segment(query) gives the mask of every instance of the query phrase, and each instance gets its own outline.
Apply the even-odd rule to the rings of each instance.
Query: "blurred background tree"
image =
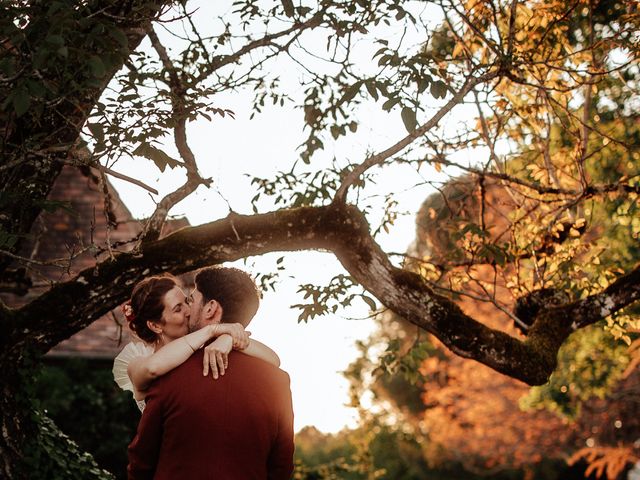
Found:
[[[617,70],[616,65],[634,58],[634,53],[597,39],[621,30],[630,4],[616,1],[576,2],[564,22],[553,24],[553,13],[561,4],[548,2],[518,7],[530,10],[517,34],[538,46],[530,51],[541,60],[531,70],[523,69],[521,81],[501,83],[491,94],[493,109],[485,113],[479,105],[477,131],[491,147],[490,159],[501,173],[539,180],[553,190],[593,182],[619,185],[604,197],[570,205],[525,197],[496,176],[483,176],[479,170],[451,180],[424,202],[417,219],[417,236],[405,264],[430,279],[434,287],[447,293],[464,311],[514,335],[527,330],[539,309],[582,297],[608,283],[619,271],[626,271],[640,260],[638,197],[623,195],[625,185],[638,185],[640,131],[637,112],[638,67]],[[368,388],[374,393],[373,407],[400,416],[414,426],[414,437],[424,444],[423,458],[432,465],[458,461],[466,471],[490,475],[516,468],[527,478],[566,478],[567,471],[557,463],[566,461],[596,478],[618,479],[639,460],[640,407],[637,396],[640,379],[637,326],[640,312],[636,306],[576,333],[561,347],[558,367],[546,385],[529,388],[479,364],[466,362],[391,312],[382,313],[379,332],[362,348],[362,357],[347,374],[359,399]],[[568,80],[561,67],[555,71],[544,61],[549,49],[565,49],[567,62],[580,62],[597,69],[584,88],[582,102],[576,102],[565,87]],[[452,31],[452,23],[445,23],[426,48],[428,54],[445,56],[492,48]],[[482,27],[491,25],[497,4],[490,2],[467,2],[461,9],[474,39]],[[501,130],[508,133],[509,155],[499,155],[490,134]],[[535,89],[536,80],[556,77],[557,89]]]

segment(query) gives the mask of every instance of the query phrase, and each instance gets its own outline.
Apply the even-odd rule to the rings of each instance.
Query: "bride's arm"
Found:
[[[135,358],[129,363],[127,371],[134,387],[137,392],[144,392],[154,379],[166,373],[185,362],[192,354],[210,339],[228,333],[237,343],[246,344],[248,335],[240,324],[216,324],[206,326],[183,337],[173,340],[149,356]]]
[[[238,350],[248,355],[261,359],[278,367],[280,366],[280,359],[274,350],[262,343],[258,341],[253,339],[249,339],[249,344],[246,348],[242,349],[238,348]]]
[[[219,375],[224,375],[228,364],[228,353],[234,348],[250,356],[255,357],[279,367],[280,365],[280,360],[277,354],[272,349],[260,342],[249,338],[248,346],[245,349],[235,343],[230,335],[221,335],[204,349],[203,364],[203,375],[207,376],[210,370],[212,375],[213,379],[217,379]]]

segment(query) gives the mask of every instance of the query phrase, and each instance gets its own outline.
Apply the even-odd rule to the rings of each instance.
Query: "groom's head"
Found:
[[[195,289],[193,293],[193,302],[191,312],[191,330],[195,330],[209,324],[218,322],[231,323],[240,323],[246,327],[257,311],[259,303],[259,295],[255,284],[251,277],[245,272],[236,268],[226,267],[207,267],[199,271],[195,277]]]

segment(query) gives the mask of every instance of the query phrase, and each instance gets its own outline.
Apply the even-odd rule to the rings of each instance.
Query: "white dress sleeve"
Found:
[[[128,373],[128,365],[132,359],[151,355],[155,352],[153,347],[142,342],[129,342],[115,358],[113,368],[112,370],[115,381],[121,389],[130,391],[134,394],[134,388]],[[136,400],[136,402],[141,411],[144,409],[145,401],[143,400]]]

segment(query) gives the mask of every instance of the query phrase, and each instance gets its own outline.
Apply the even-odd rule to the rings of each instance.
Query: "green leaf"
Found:
[[[152,160],[160,170],[163,173],[168,165],[172,169],[180,165],[179,161],[171,157],[161,150],[147,143],[141,143],[133,152],[134,155],[140,156]]]
[[[340,102],[341,103],[347,102],[353,99],[358,92],[359,92],[362,82],[358,81],[352,85],[347,88]]]
[[[46,90],[43,84],[35,80],[31,79],[27,79],[25,82],[29,92],[33,97],[37,98],[42,97],[46,94]]]
[[[102,125],[98,123],[91,123],[87,125],[87,126],[89,130],[93,136],[96,141],[100,143],[104,143],[104,129]]]
[[[490,261],[493,261],[497,264],[502,266],[506,264],[507,256],[505,252],[499,247],[495,245],[491,244],[485,244],[479,253],[483,257]]]
[[[15,61],[13,58],[9,58],[5,57],[0,59],[0,73],[3,73],[6,77],[13,76],[15,73]]]
[[[14,92],[12,101],[15,112],[18,117],[22,116],[23,114],[27,112],[30,106],[31,102],[31,97],[26,89],[20,88]]]
[[[374,100],[378,100],[379,96],[376,87],[375,82],[372,80],[366,82],[365,85],[367,89],[367,90]]]
[[[371,311],[375,311],[377,308],[376,302],[370,297],[365,295],[362,295],[362,299],[369,307]]]
[[[443,98],[446,96],[447,90],[447,86],[443,81],[439,80],[436,81],[432,83],[431,82],[430,93],[436,98]]]
[[[103,77],[106,73],[106,69],[104,64],[101,58],[95,55],[94,55],[89,58],[88,62],[91,72],[94,77],[99,78]]]
[[[372,58],[374,58],[379,55],[380,55],[386,51],[387,51],[388,48],[386,46],[384,47],[383,47],[378,50],[373,54]]]
[[[380,58],[378,62],[378,66],[382,66],[386,64],[392,57],[392,55],[386,54],[381,57]]]
[[[79,214],[73,209],[72,205],[69,201],[47,200],[44,200],[36,203],[36,205],[40,206],[45,212],[51,213],[63,210],[68,213],[77,218]]]
[[[4,231],[0,230],[0,248],[4,248],[9,249],[13,247],[16,243],[19,237],[17,236]]]
[[[412,108],[407,107],[403,107],[401,114],[402,120],[407,131],[411,133],[415,130],[417,126],[416,113]]]
[[[60,35],[50,35],[46,37],[45,41],[51,45],[60,46],[64,45],[64,38]]]
[[[393,97],[389,99],[382,105],[382,109],[385,111],[389,111],[400,101],[400,97]]]
[[[420,93],[424,92],[429,85],[431,80],[431,77],[427,75],[426,77],[421,77],[417,80],[418,90]]]
[[[126,48],[128,47],[128,40],[126,36],[123,31],[118,28],[114,27],[113,28],[109,28],[109,35],[120,44],[121,47]]]

